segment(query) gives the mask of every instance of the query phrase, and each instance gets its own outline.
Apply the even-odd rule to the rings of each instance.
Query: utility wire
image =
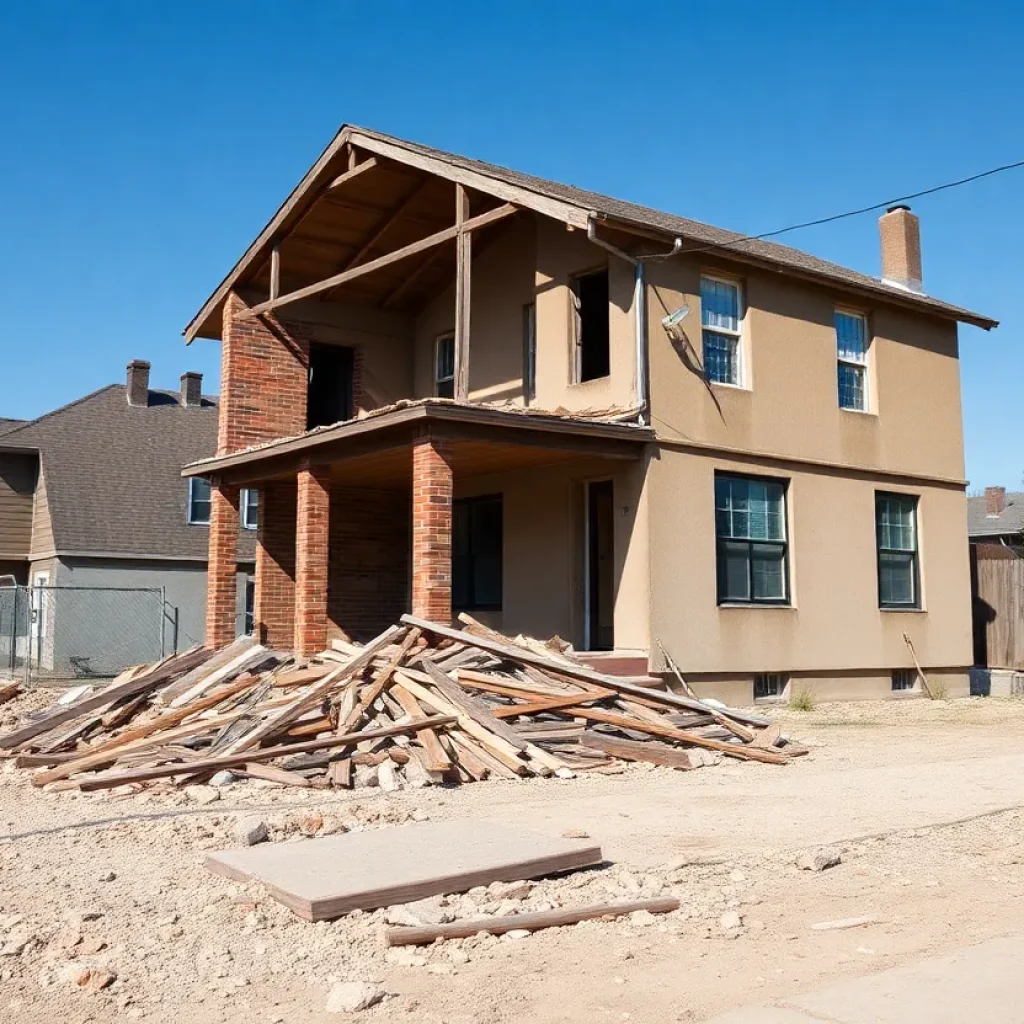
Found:
[[[1014,162],[992,168],[957,180],[860,208],[829,216],[792,225],[764,233],[740,237],[719,243],[710,244],[691,248],[683,248],[669,254],[664,254],[665,257],[714,250],[727,249],[742,243],[770,238],[793,231],[829,223],[885,208],[911,200],[964,185],[1003,172],[1024,167],[1024,160]]]

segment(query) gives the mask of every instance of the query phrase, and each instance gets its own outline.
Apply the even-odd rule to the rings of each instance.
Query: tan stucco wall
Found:
[[[735,449],[960,480],[964,469],[956,324],[891,308],[861,304],[824,288],[764,271],[701,264],[695,260],[649,263],[648,274],[651,403],[655,426],[661,435]],[[706,384],[694,366],[693,354],[701,356],[700,272],[739,279],[747,308],[742,334],[748,372],[745,388]],[[838,408],[836,350],[833,315],[837,306],[865,313],[874,336],[869,353],[870,413],[851,412]],[[692,351],[670,342],[661,324],[662,317],[686,303],[692,311],[681,323]]]
[[[556,633],[578,645],[582,643],[583,482],[612,479],[614,488],[615,522],[614,541],[616,589],[614,611],[615,640],[618,647],[646,649],[648,638],[649,582],[644,462],[580,460],[544,467],[455,481],[455,497],[503,494],[503,610],[473,614],[493,627],[509,634],[524,633],[545,639]]]
[[[932,486],[911,486],[823,470],[817,471],[786,464],[756,464],[663,449],[651,468],[649,485],[652,582],[652,633],[666,645],[684,673],[833,672],[882,672],[913,664],[902,634],[908,632],[924,666],[963,668],[971,663],[970,583],[966,534],[966,497],[961,489]],[[713,486],[715,469],[787,478],[792,607],[718,607],[716,597],[716,551]],[[874,511],[874,495],[877,488],[918,494],[922,611],[883,611],[878,608]]]
[[[536,301],[537,366],[535,407],[543,409],[630,408],[634,403],[635,338],[632,307],[634,282],[633,266],[589,242],[583,232],[568,232],[565,226],[543,218],[522,216],[471,262],[471,335],[469,365],[470,398],[475,401],[510,401],[523,404],[523,308]],[[569,283],[574,274],[609,267],[610,306],[609,310],[611,373],[607,378],[573,384],[572,309]],[[454,296],[449,287],[422,311],[415,322],[415,396],[426,397],[433,393],[434,340],[454,328]]]

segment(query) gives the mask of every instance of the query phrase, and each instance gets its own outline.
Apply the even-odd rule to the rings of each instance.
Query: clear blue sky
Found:
[[[496,3],[190,0],[11,0],[0,5],[0,297],[3,309],[0,415],[30,417],[117,379],[132,356],[152,360],[155,386],[176,386],[181,371],[198,368],[216,388],[220,348],[202,340],[185,349],[181,329],[344,120],[751,233],[867,204],[1024,157],[1024,77],[1020,49],[1024,12],[1012,3],[792,2]],[[1001,320],[992,335],[964,326],[961,341],[968,474],[974,488],[997,483],[1018,488],[1024,471],[1020,400],[1024,369],[1024,168],[914,203],[922,219],[926,290]],[[839,263],[877,274],[878,246],[874,214],[781,239]]]

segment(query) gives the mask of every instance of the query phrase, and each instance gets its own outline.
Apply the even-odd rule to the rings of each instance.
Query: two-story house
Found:
[[[52,675],[113,671],[203,641],[210,500],[207,482],[182,480],[181,466],[216,451],[218,421],[216,396],[203,395],[201,374],[185,373],[179,391],[150,388],[150,363],[132,359],[124,382],[106,386],[30,421],[0,423],[0,671],[16,671],[26,659],[33,670]],[[255,550],[258,496],[254,490],[245,494],[238,538],[239,567],[231,629],[244,631],[246,602]]]
[[[954,693],[966,692],[971,638],[957,323],[993,328],[996,322],[924,294],[917,218],[902,206],[881,217],[882,279],[873,278],[789,248],[345,125],[188,325],[185,339],[216,338],[223,348],[218,454],[184,470],[212,483],[207,624],[211,644],[234,637],[234,581],[241,491],[256,486],[261,496],[254,619],[265,642],[310,655],[338,632],[364,640],[407,611],[440,621],[463,609],[506,633],[559,634],[623,670],[665,672],[661,644],[699,692],[739,703],[808,686],[824,697],[878,696],[915,685],[906,632],[927,669]]]

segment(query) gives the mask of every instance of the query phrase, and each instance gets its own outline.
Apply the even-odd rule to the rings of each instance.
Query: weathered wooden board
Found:
[[[356,909],[370,910],[446,893],[460,892],[497,881],[515,881],[598,864],[602,859],[600,847],[589,841],[557,839],[538,833],[482,821],[459,820],[420,823],[313,839],[300,843],[274,844],[209,853],[205,865],[213,872],[235,880],[257,879],[266,885],[271,895],[306,921],[331,919]]]

